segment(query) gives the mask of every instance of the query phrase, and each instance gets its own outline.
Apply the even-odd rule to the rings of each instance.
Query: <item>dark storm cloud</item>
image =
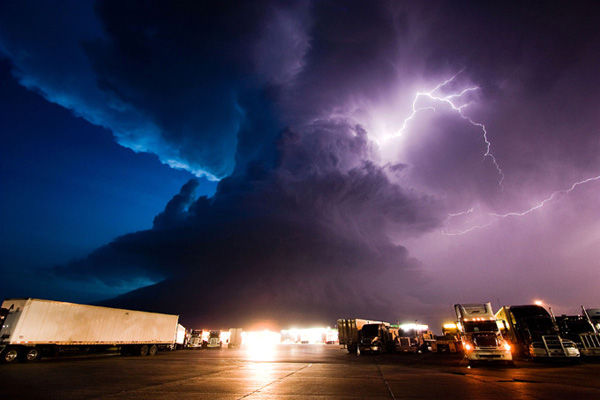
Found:
[[[264,169],[250,164],[245,172],[223,180],[213,199],[202,197],[190,204],[195,182],[190,180],[156,218],[154,229],[121,237],[84,259],[56,269],[57,273],[67,277],[96,278],[110,284],[143,276],[155,280],[167,278],[166,282],[133,293],[109,304],[125,304],[174,312],[173,304],[177,304],[181,313],[194,316],[195,307],[181,306],[190,295],[194,304],[208,302],[217,292],[224,300],[213,307],[212,321],[227,321],[218,318],[218,311],[227,313],[227,318],[245,316],[245,323],[254,318],[275,318],[284,321],[295,319],[329,321],[339,313],[366,312],[370,308],[380,308],[382,313],[393,312],[386,300],[399,300],[405,295],[397,291],[397,283],[421,282],[417,261],[410,258],[405,247],[391,244],[385,233],[390,223],[412,232],[426,231],[438,225],[443,215],[432,208],[438,206],[434,200],[407,192],[387,178],[383,168],[369,161],[374,148],[362,128],[344,125],[315,126],[301,135],[291,130],[282,132],[277,144],[280,156],[274,169]],[[241,312],[235,304],[247,304]],[[131,264],[128,268],[112,259]],[[169,288],[180,287],[175,294]]]
[[[197,197],[195,193],[198,186],[198,181],[194,179],[189,181],[181,188],[180,192],[171,199],[166,206],[163,212],[162,212],[155,217],[153,225],[156,228],[172,225],[175,221],[184,220],[188,209],[196,199]]]
[[[343,315],[394,318],[400,304],[425,303],[433,293],[419,293],[429,280],[402,242],[411,239],[424,255],[437,254],[450,247],[430,233],[444,225],[449,212],[466,211],[476,203],[490,209],[534,204],[541,194],[580,175],[571,162],[594,169],[598,157],[597,108],[585,106],[599,95],[597,14],[591,1],[558,7],[548,2],[382,2],[334,1],[300,2],[132,2],[102,1],[95,6],[96,24],[70,24],[70,13],[56,12],[65,23],[52,30],[52,40],[66,39],[63,51],[55,55],[45,41],[14,24],[2,29],[2,45],[22,83],[97,124],[111,128],[120,144],[139,150],[153,152],[172,165],[223,178],[213,198],[195,197],[195,182],[190,180],[155,219],[153,229],[120,237],[81,260],[55,268],[56,275],[71,279],[98,279],[110,285],[142,278],[163,282],[116,298],[110,304],[180,313],[195,321],[222,321],[223,316],[273,318],[283,321],[314,317],[323,321]],[[454,75],[456,79],[435,93],[443,97],[477,85],[464,99],[466,118],[443,101],[430,99],[416,105],[430,108],[413,118],[402,135],[390,140],[410,114],[415,92],[431,90]],[[464,269],[474,271],[487,261],[489,244],[475,237],[469,251],[438,257],[447,276]],[[487,153],[482,127],[471,121],[485,121],[495,158],[506,173],[505,188],[498,184],[502,175]],[[558,176],[545,173],[551,156],[564,157]],[[48,29],[48,22],[35,10],[36,23]],[[5,6],[8,21],[19,6]],[[459,266],[451,263],[457,258],[465,261]],[[530,231],[521,226],[523,238]]]
[[[43,1],[30,4],[5,3],[2,9],[1,49],[14,62],[14,73],[23,85],[68,108],[91,122],[111,129],[119,143],[134,150],[156,153],[164,163],[222,179],[233,171],[236,157],[243,157],[244,152],[236,153],[239,135],[245,130],[253,130],[242,145],[260,147],[260,140],[254,140],[277,130],[277,124],[267,105],[267,88],[291,78],[300,67],[304,49],[301,19],[287,16],[293,12],[301,16],[304,5],[263,2],[135,2],[101,1],[93,9],[90,2],[68,2],[52,5]],[[254,131],[258,119],[263,130],[262,135]],[[291,27],[285,25],[286,18],[297,24]],[[246,149],[251,154],[261,149]]]

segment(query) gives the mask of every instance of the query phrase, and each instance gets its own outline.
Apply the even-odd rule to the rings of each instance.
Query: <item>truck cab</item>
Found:
[[[457,318],[457,326],[459,330],[462,343],[463,352],[470,362],[487,361],[503,361],[512,363],[511,345],[503,338],[492,310],[491,303],[487,303],[467,304],[457,304],[454,306]]]
[[[188,341],[186,347],[194,349],[201,349],[205,347],[205,344],[203,340],[203,330],[199,329],[192,329],[190,332]]]
[[[522,305],[520,306],[503,306],[496,314],[496,318],[500,321],[504,335],[512,344],[516,353],[526,358],[538,359],[551,357],[556,358],[572,358],[579,357],[580,353],[573,341],[561,337],[559,330],[551,316],[542,306],[536,305]]]
[[[596,357],[600,356],[600,334],[596,332],[595,328],[590,320],[585,316],[576,315],[572,316],[563,315],[555,318],[560,331],[561,337],[575,342],[580,352],[581,356],[592,356]]]
[[[390,331],[394,345],[394,350],[398,352],[412,352],[412,353],[433,351],[432,350],[435,339],[432,331],[428,330],[428,325],[419,325],[412,323],[410,324],[404,324],[396,326],[392,325]]]
[[[211,331],[210,331],[208,339],[207,348],[218,348],[218,349],[222,348],[221,334],[221,330],[213,330]]]
[[[445,323],[442,328],[442,336],[437,336],[432,343],[432,352],[437,353],[445,353],[443,352],[454,353],[459,352],[463,350],[462,346],[462,342],[460,336],[460,332],[456,324],[457,323]]]
[[[386,324],[380,323],[375,324],[365,324],[358,333],[358,337],[357,354],[368,352],[381,353],[390,351],[393,347],[393,343],[389,328]]]
[[[338,338],[339,344],[347,348],[347,351],[352,354],[358,353],[359,333],[363,326],[367,324],[383,324],[389,327],[390,325],[388,322],[363,319],[338,319],[337,323],[338,331]]]

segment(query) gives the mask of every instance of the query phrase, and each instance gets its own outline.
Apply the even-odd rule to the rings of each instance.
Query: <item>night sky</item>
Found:
[[[600,308],[600,23],[600,8],[595,1],[96,1],[7,1],[0,3],[0,67],[1,297],[35,297],[179,314],[186,327],[249,325],[256,321],[274,321],[285,327],[295,324],[333,324],[337,318],[357,317],[429,324],[435,330],[452,316],[453,303],[491,301],[494,307],[543,301],[557,313],[578,313],[580,305]]]

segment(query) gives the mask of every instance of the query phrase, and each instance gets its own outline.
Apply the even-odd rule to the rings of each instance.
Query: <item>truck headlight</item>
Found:
[[[506,351],[511,351],[511,348],[510,344],[506,343],[503,344],[505,345],[503,345]]]

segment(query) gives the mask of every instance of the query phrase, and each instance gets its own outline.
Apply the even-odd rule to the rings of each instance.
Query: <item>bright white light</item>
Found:
[[[203,328],[202,335],[202,341],[207,342],[208,342],[210,333],[210,330],[204,329]]]
[[[428,325],[424,325],[412,323],[408,324],[402,324],[400,325],[400,329],[407,331],[408,330],[418,330],[416,331],[428,330]]]
[[[536,300],[535,302],[534,300],[534,304],[538,306],[542,306],[543,304],[544,303],[540,300]]]
[[[332,329],[329,327],[324,328],[306,328],[300,329],[294,328],[287,330],[282,330],[281,332],[284,342],[289,343],[307,343],[314,344],[319,343],[334,342],[338,341],[338,333],[337,329]]]
[[[265,331],[242,332],[242,342],[243,346],[247,351],[248,356],[251,360],[260,361],[273,361],[275,354],[275,348],[281,341],[281,335],[280,333],[263,330]]]
[[[223,343],[228,343],[230,338],[230,332],[225,330],[222,330],[220,334],[220,341]]]

